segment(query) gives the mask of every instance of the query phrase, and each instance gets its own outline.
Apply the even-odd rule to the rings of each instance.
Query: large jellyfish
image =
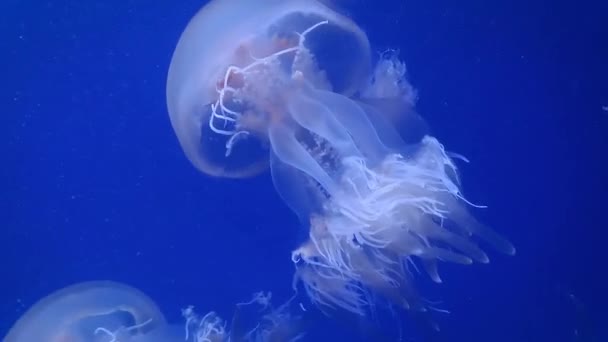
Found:
[[[258,174],[269,164],[275,188],[289,206],[309,228],[309,239],[293,252],[292,259],[296,266],[295,282],[301,282],[312,301],[324,308],[340,308],[363,315],[371,304],[371,298],[380,297],[401,308],[426,310],[427,306],[414,289],[409,268],[414,264],[422,265],[432,280],[441,282],[437,267],[439,261],[466,264],[489,261],[488,256],[476,243],[479,239],[509,255],[516,251],[509,242],[475,220],[468,210],[473,206],[461,193],[455,161],[464,157],[447,152],[436,138],[428,135],[412,110],[417,95],[406,79],[406,68],[394,50],[379,54],[375,65],[367,36],[353,21],[324,4],[313,0],[245,0],[241,1],[215,0],[204,7],[188,24],[175,49],[167,79],[167,101],[171,122],[186,156],[197,169],[211,176],[241,178]]]
[[[57,342],[230,342],[295,342],[303,336],[299,317],[291,313],[291,299],[277,308],[272,306],[270,292],[256,292],[250,301],[237,304],[235,315],[229,327],[225,321],[212,311],[200,317],[191,306],[182,310],[185,324],[168,324],[160,310],[152,300],[140,291],[127,285],[110,281],[92,281],[72,285],[57,291],[37,302],[16,322],[2,341],[7,342],[32,342],[36,341]],[[255,310],[253,315],[241,317],[246,306],[253,306]]]

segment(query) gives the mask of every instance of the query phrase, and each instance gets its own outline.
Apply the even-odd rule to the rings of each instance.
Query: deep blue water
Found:
[[[293,268],[289,256],[302,234],[299,222],[275,193],[268,173],[246,181],[212,179],[197,172],[185,158],[169,122],[165,101],[165,80],[171,55],[181,31],[204,1],[50,1],[4,0],[0,6],[2,86],[0,95],[3,164],[0,168],[0,266],[0,336],[38,299],[62,287],[85,280],[110,279],[136,286],[154,299],[172,321],[179,322],[179,309],[189,304],[230,317],[234,303],[247,299],[252,291],[271,290],[279,300],[290,297]],[[490,207],[475,214],[513,242],[519,251],[514,258],[492,253],[490,265],[442,267],[444,282],[440,287],[421,280],[421,288],[438,296],[453,314],[437,318],[443,331],[428,338],[439,341],[606,341],[608,337],[606,258],[606,196],[608,188],[608,53],[607,2],[525,1],[356,1],[342,4],[368,33],[375,50],[398,47],[420,96],[417,108],[438,138],[450,149],[466,156],[472,161],[461,169],[466,196]],[[310,341],[374,340],[344,319],[322,319],[318,312],[310,327]],[[404,341],[424,341],[420,325],[405,317]]]

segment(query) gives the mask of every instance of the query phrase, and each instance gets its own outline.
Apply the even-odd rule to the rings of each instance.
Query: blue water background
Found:
[[[167,117],[165,98],[165,81],[170,58],[182,29],[204,2],[191,0],[177,1],[48,1],[4,0],[0,6],[1,124],[3,160],[0,167],[0,337],[33,302],[59,288],[84,280],[109,279],[133,285],[153,297],[171,320],[179,323],[179,309],[189,304],[230,317],[234,303],[248,298],[253,290],[272,290],[278,300],[290,297],[293,268],[288,255],[302,236],[302,227],[274,191],[268,173],[244,182],[213,179],[198,173],[184,157]],[[417,109],[447,148],[467,156],[472,162],[461,167],[465,195],[490,207],[476,212],[479,218],[510,238],[519,251],[514,258],[492,253],[490,265],[441,267],[445,284],[438,287],[421,278],[421,288],[440,300],[453,314],[439,317],[442,332],[433,338],[438,341],[573,341],[576,328],[606,338],[608,302],[606,272],[606,198],[608,167],[608,102],[607,2],[525,1],[352,1],[342,4],[369,34],[375,51],[398,47],[420,96]],[[319,319],[311,328],[311,341],[368,340],[355,324]],[[422,340],[419,326],[408,321],[404,340]],[[585,307],[576,309],[572,296]]]

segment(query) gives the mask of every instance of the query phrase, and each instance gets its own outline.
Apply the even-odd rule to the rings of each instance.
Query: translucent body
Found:
[[[62,289],[40,300],[18,320],[3,340],[5,342],[29,342],[33,341],[66,342],[112,341],[112,338],[118,336],[117,341],[143,341],[138,338],[154,330],[165,326],[166,322],[161,312],[150,299],[138,290],[122,284],[106,281],[95,281],[82,283]],[[150,336],[144,341],[157,341]]]
[[[167,101],[172,124],[178,136],[181,145],[191,162],[200,170],[213,176],[243,177],[259,172],[267,164],[256,159],[244,161],[245,157],[238,155],[239,149],[235,148],[235,158],[225,160],[221,135],[211,134],[208,127],[211,111],[210,106],[218,100],[218,87],[224,88],[224,78],[228,79],[226,86],[238,85],[240,76],[226,72],[229,66],[243,67],[250,64],[258,57],[265,57],[282,49],[292,47],[299,42],[296,34],[323,20],[332,22],[314,34],[331,36],[333,41],[317,40],[318,49],[324,49],[325,45],[340,42],[343,46],[342,50],[327,56],[328,63],[335,63],[332,57],[343,57],[336,72],[332,76],[344,93],[352,93],[357,90],[357,85],[367,78],[370,57],[365,34],[352,22],[314,1],[248,0],[238,2],[221,0],[213,1],[202,9],[192,20],[182,35],[173,56],[167,80]],[[267,99],[274,102],[275,96],[269,93],[284,85],[278,83],[263,90],[268,96],[257,94],[258,108],[249,107],[239,125],[248,125],[238,130],[267,139],[267,127],[272,115],[281,113],[272,113],[272,108],[261,108],[261,102]],[[264,67],[257,70],[260,82],[280,81],[278,77],[263,74],[274,71]],[[300,60],[301,70],[307,70],[316,66],[304,55]],[[234,122],[224,121],[216,124],[227,130],[235,131]],[[290,72],[282,72],[280,77],[291,78]],[[328,82],[323,77],[318,77],[317,84]],[[317,77],[317,73],[310,72],[310,77]],[[275,64],[272,69],[281,68]],[[217,150],[214,144],[220,144]]]
[[[392,51],[381,55],[374,69],[366,34],[350,20],[313,0],[293,0],[240,1],[216,0],[202,9],[185,29],[176,48],[168,75],[167,100],[172,124],[186,155],[198,170],[213,176],[244,177],[258,173],[269,159],[275,187],[285,201],[310,229],[310,239],[294,252],[292,258],[297,267],[296,280],[300,280],[313,301],[323,306],[338,307],[360,314],[365,312],[372,294],[378,295],[403,308],[426,308],[415,294],[407,267],[412,258],[419,259],[433,280],[440,282],[437,261],[468,264],[473,261],[488,262],[488,257],[471,238],[477,236],[505,253],[515,253],[511,244],[476,222],[467,209],[468,203],[460,191],[455,164],[436,138],[427,135],[414,120],[406,120],[406,130],[397,134],[390,123],[416,117],[411,111],[416,94],[406,79],[405,66]]]
[[[169,325],[159,309],[152,300],[138,290],[123,284],[107,281],[93,281],[73,285],[55,292],[36,303],[13,326],[2,342],[175,342],[181,341],[196,342],[253,342],[296,341],[302,336],[298,317],[290,314],[291,300],[275,309],[270,302],[271,294],[261,292],[254,294],[253,299],[248,302],[238,304],[235,316],[229,327],[216,313],[210,312],[200,318],[190,306],[182,311],[186,324]],[[240,313],[246,306],[254,306],[254,314],[245,317]]]

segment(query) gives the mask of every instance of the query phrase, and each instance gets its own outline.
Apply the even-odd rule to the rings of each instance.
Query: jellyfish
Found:
[[[93,281],[81,283],[63,288],[40,300],[27,311],[12,327],[3,341],[8,342],[24,342],[39,341],[62,342],[118,342],[131,341],[166,342],[183,340],[182,332],[171,328],[167,323],[162,313],[152,300],[138,290],[127,285],[109,281]]]
[[[242,1],[214,0],[201,9],[185,28],[175,48],[167,78],[167,102],[171,123],[184,153],[195,168],[211,177],[246,178],[259,174],[269,166],[275,190],[308,229],[308,239],[291,254],[296,268],[294,284],[302,284],[311,300],[321,308],[337,308],[364,315],[372,304],[371,298],[380,297],[401,308],[425,310],[430,306],[416,293],[410,268],[421,265],[433,281],[442,282],[437,268],[440,261],[460,264],[487,263],[490,259],[478,244],[483,242],[506,254],[512,254],[516,251],[510,242],[476,220],[470,211],[477,206],[463,196],[456,163],[467,158],[446,150],[437,138],[430,134],[423,121],[413,109],[418,94],[407,80],[407,68],[394,49],[375,55],[366,34],[355,22],[328,5],[314,0],[246,0]]]
[[[195,312],[193,306],[188,306],[181,311],[185,320],[184,324],[169,324],[160,310],[152,300],[140,291],[127,285],[110,281],[91,281],[72,285],[57,291],[35,303],[13,326],[2,341],[7,342],[28,342],[37,341],[60,342],[176,342],[180,341],[197,342],[294,342],[300,339],[303,335],[299,316],[293,314],[291,307],[293,298],[276,308],[272,305],[270,292],[256,292],[250,301],[237,304],[237,308],[230,327],[216,312],[211,311],[201,317]],[[242,309],[250,306],[255,308],[254,314],[240,318]]]

